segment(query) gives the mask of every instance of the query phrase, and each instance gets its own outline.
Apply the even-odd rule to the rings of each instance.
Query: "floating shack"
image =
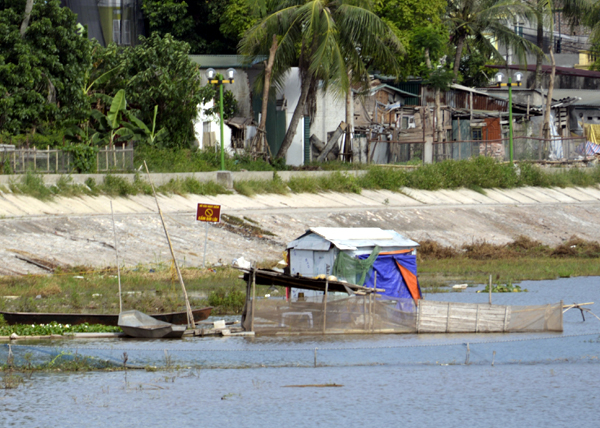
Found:
[[[242,324],[245,330],[263,334],[342,334],[365,333],[460,333],[562,331],[562,302],[553,305],[531,306],[513,306],[481,304],[438,302],[423,300],[417,274],[417,256],[418,244],[394,231],[375,228],[326,228],[314,227],[287,245],[288,265],[284,273],[263,269],[242,269],[247,283],[246,303],[242,317]],[[286,287],[285,296],[262,298],[256,296],[255,284]]]

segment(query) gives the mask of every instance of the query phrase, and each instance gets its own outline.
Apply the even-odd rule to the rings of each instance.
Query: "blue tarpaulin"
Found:
[[[374,287],[375,283],[375,276],[374,272],[377,272],[377,288],[386,290],[381,295],[392,298],[407,299],[417,299],[421,297],[421,292],[417,277],[417,271],[416,256],[409,253],[404,253],[400,254],[379,254],[377,258],[374,262],[372,270],[369,272],[368,277],[364,284],[365,287]],[[366,254],[358,256],[359,259],[365,259],[370,255]],[[399,265],[404,269],[404,275],[399,266]]]

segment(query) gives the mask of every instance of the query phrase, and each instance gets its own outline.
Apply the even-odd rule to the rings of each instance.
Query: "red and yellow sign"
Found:
[[[216,223],[220,222],[220,216],[221,206],[219,205],[202,204],[198,204],[197,211],[197,220],[205,222],[216,222]]]

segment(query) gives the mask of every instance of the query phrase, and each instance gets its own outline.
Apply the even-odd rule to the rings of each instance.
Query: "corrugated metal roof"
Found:
[[[288,244],[287,249],[307,250],[320,251],[325,251],[329,250],[332,244],[331,242],[318,235],[311,232],[307,232],[307,234],[303,235],[297,239]]]
[[[581,106],[585,106],[600,107],[600,90],[567,89],[554,89],[552,96],[553,100],[561,100],[567,98],[579,98],[579,100],[572,103],[572,105]]]
[[[379,228],[338,228],[316,227],[310,229],[302,236],[288,244],[288,248],[324,251],[328,250],[331,243],[341,250],[356,250],[363,247],[373,247],[378,246],[383,248],[392,247],[418,247],[419,244],[401,235],[397,232],[392,230],[383,230]]]
[[[189,55],[189,58],[194,62],[200,65],[200,68],[248,68],[260,62],[264,61],[267,57],[258,57],[253,61],[249,62],[248,57],[241,55]]]
[[[381,89],[386,89],[399,93],[408,97],[420,97],[420,95],[419,95],[405,91],[396,87],[384,83],[377,86],[370,88],[371,93],[375,93]]]

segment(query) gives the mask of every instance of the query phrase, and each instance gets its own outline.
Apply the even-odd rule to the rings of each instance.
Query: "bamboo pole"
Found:
[[[120,314],[122,311],[122,297],[121,280],[120,271],[119,258],[118,241],[116,231],[112,201],[111,199],[110,203],[113,228],[114,237],[116,254],[117,271],[118,275],[118,284],[119,298],[119,302]]]
[[[255,308],[256,290],[255,273],[256,271],[254,267],[252,270],[252,295],[251,316],[251,331],[255,332],[254,331],[254,318]]]
[[[325,290],[324,299],[323,318],[323,334],[327,333],[326,332],[326,328],[327,310],[327,305],[328,289],[329,281],[330,280],[326,279]]]
[[[178,276],[182,289],[184,296],[186,307],[188,319],[188,325],[190,329],[195,328],[195,324],[193,315],[185,286],[180,269],[179,268],[172,245],[166,226],[162,212],[160,208],[156,193],[155,188],[150,178],[149,171],[146,163],[144,160],[144,165],[147,173],[148,179],[151,185],[157,206],[158,212],[160,216],[163,227],[168,243],[169,247]]]
[[[373,311],[372,313],[373,307],[373,293],[369,293],[369,320],[370,330],[373,330]],[[374,283],[373,290],[377,289],[376,288],[377,278],[377,271],[375,271],[374,274]]]
[[[584,303],[580,303],[565,305],[563,305],[563,309],[576,307],[581,306],[585,306],[594,304],[594,302],[588,302]]]
[[[489,278],[489,304],[492,305],[492,275],[490,275]]]

